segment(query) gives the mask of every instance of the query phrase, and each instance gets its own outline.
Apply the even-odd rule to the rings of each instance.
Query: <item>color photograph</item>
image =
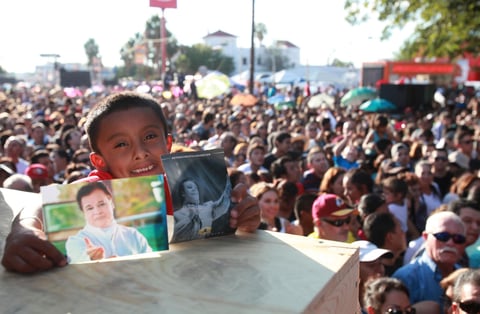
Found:
[[[41,191],[42,195],[45,231],[48,239],[63,253],[67,256],[69,263],[79,263],[164,250],[168,250],[168,240],[165,198],[163,176],[147,176],[141,177],[62,185],[51,185],[42,187]]]

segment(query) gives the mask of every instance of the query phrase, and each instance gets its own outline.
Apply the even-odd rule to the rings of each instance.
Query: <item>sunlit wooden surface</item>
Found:
[[[264,231],[252,234],[242,234],[194,241],[172,245],[168,251],[93,263],[70,265],[63,268],[28,276],[0,271],[0,313],[228,313],[356,313],[358,293],[358,250],[346,244],[324,241]],[[13,214],[4,212],[5,198],[13,211],[20,206],[12,198],[13,192],[0,188],[2,243],[3,248],[4,227],[8,225]],[[30,197],[14,198],[19,201],[37,199]]]

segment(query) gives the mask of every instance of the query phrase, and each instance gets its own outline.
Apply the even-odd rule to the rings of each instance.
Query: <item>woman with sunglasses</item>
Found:
[[[398,279],[386,277],[381,277],[368,281],[365,285],[365,291],[363,300],[364,302],[364,313],[373,314],[416,314],[416,310],[411,305],[409,298],[409,292],[406,286]]]
[[[469,269],[458,276],[455,282],[453,290],[453,301],[451,307],[451,312],[455,314],[465,313],[468,314],[476,314],[480,313],[480,271],[477,269]]]

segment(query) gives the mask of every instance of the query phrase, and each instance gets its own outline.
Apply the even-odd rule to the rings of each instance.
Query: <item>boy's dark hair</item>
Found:
[[[79,189],[76,196],[76,200],[78,204],[81,211],[83,211],[81,203],[82,198],[86,196],[91,194],[92,192],[96,190],[100,190],[104,192],[106,194],[110,196],[112,196],[111,192],[110,192],[103,182],[94,182],[83,186]]]
[[[374,212],[366,217],[363,224],[363,229],[367,240],[373,243],[377,246],[382,247],[384,246],[387,234],[391,232],[395,232],[396,225],[395,222],[395,216],[389,212]]]
[[[112,94],[108,96],[98,103],[89,113],[84,125],[92,152],[100,152],[99,148],[97,144],[98,135],[100,131],[99,128],[101,121],[110,114],[124,110],[136,108],[150,108],[160,120],[164,128],[165,136],[168,136],[167,122],[160,105],[153,97],[147,94],[142,94],[129,91]]]
[[[408,192],[408,186],[406,182],[394,176],[392,176],[385,179],[384,180],[382,184],[383,189],[389,190],[390,191],[394,193],[401,193],[402,197],[406,196]]]

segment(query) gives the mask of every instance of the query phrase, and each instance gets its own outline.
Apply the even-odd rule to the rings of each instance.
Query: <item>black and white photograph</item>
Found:
[[[174,213],[174,229],[171,243],[180,242],[229,234],[234,231],[229,225],[231,199],[230,195],[232,188],[228,177],[222,148],[198,152],[185,152],[168,155],[162,158],[172,198]]]

